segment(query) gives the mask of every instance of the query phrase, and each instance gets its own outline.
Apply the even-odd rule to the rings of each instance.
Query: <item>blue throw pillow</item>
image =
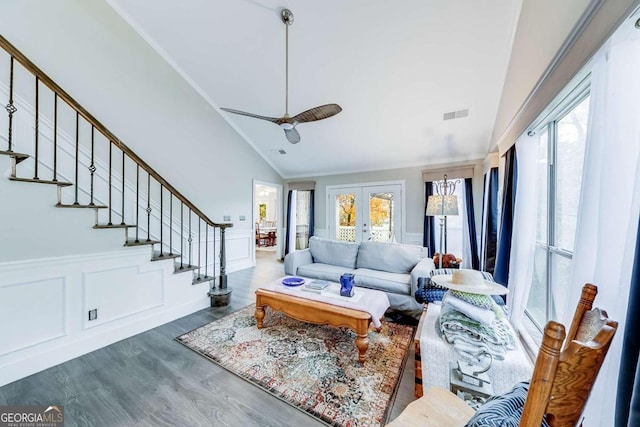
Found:
[[[466,425],[465,427],[518,427],[523,410],[529,388],[529,382],[523,382],[515,385],[513,389],[505,394],[489,398],[476,412]],[[544,417],[541,427],[549,427]]]
[[[421,304],[434,302],[443,300],[444,295],[448,290],[448,289],[437,285],[432,282],[430,278],[426,277],[419,277],[418,280],[418,286],[415,294],[415,298],[417,302]]]

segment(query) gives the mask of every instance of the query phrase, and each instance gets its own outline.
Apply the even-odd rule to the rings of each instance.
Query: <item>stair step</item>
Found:
[[[105,205],[99,205],[95,204],[91,205],[91,204],[86,205],[78,204],[65,204],[59,203],[55,205],[58,208],[76,208],[97,209],[105,209],[109,207]]]
[[[136,226],[137,225],[123,224],[100,224],[92,226],[95,229],[114,229],[131,228],[135,228]]]
[[[185,272],[197,270],[200,267],[193,265],[188,265],[184,262],[182,268],[180,267],[180,263],[175,263],[174,274],[178,274],[185,273]]]
[[[125,242],[124,246],[137,246],[148,245],[159,244],[160,242],[161,241],[151,240],[147,240],[143,238],[141,238],[137,241],[133,240],[129,240]]]
[[[27,178],[13,177],[9,177],[9,179],[13,181],[26,182],[56,185],[62,187],[72,186],[73,184],[69,182],[38,179]]]
[[[6,155],[15,158],[16,164],[17,164],[25,160],[30,157],[28,154],[13,152],[15,151],[4,151],[0,150],[0,155]]]
[[[170,254],[166,252],[163,252],[162,256],[160,256],[160,251],[154,251],[152,257],[151,261],[156,261],[180,258],[181,254]]]
[[[206,278],[203,274],[203,276],[197,277],[194,278],[192,282],[193,286],[194,285],[207,282],[215,281],[216,277],[212,276],[206,276]]]

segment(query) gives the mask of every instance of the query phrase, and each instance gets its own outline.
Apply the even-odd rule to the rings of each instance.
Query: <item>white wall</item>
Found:
[[[281,177],[140,37],[103,1],[64,0],[56,1],[33,1],[7,0],[0,3],[0,27],[3,35],[158,172],[214,221],[222,221],[224,215],[230,215],[235,227],[252,228],[251,221],[238,222],[239,216],[252,217],[252,179],[282,183]]]
[[[404,180],[406,193],[404,197],[405,205],[405,237],[409,240],[405,243],[422,243],[422,237],[425,207],[424,190],[424,183],[422,179],[422,171],[435,166],[426,166],[376,171],[348,174],[301,178],[294,181],[315,181],[315,223],[316,235],[325,236],[327,227],[326,220],[327,199],[326,186],[331,185],[349,184]],[[476,222],[477,228],[480,224],[482,204],[482,178],[483,174],[482,161],[478,160],[475,165],[473,183]],[[437,169],[442,165],[436,165]]]

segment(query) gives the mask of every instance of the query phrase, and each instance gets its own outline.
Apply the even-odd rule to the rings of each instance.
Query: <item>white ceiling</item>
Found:
[[[279,118],[284,112],[285,70],[285,28],[278,15],[283,7],[291,9],[296,18],[289,32],[289,110],[292,115],[322,104],[338,103],[344,110],[333,118],[297,126],[303,140],[297,145],[289,144],[279,126],[268,122],[220,112],[274,168],[285,178],[385,169],[484,158],[489,150],[491,136],[502,91],[521,0],[350,0],[303,1],[299,0],[183,0],[178,3],[167,0],[107,0],[111,5],[215,107],[226,107]],[[443,112],[470,108],[470,117],[443,122]],[[286,149],[287,155],[276,153],[278,149]]]

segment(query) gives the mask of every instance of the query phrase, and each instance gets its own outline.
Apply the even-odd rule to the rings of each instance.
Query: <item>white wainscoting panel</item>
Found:
[[[173,259],[151,262],[152,247],[144,246],[122,249],[106,253],[6,262],[0,264],[0,386],[6,384],[189,314],[209,306],[206,284],[193,286],[191,274],[173,274]],[[98,319],[88,322],[88,309],[98,308]]]
[[[327,229],[323,228],[315,228],[314,231],[314,235],[318,237],[324,238],[328,238],[328,233]]]
[[[65,281],[64,277],[53,277],[49,279],[5,284],[0,287],[0,300],[2,304],[2,310],[0,310],[0,323],[1,327],[0,340],[0,356],[52,340],[66,335],[66,325],[65,318],[66,312]]]
[[[117,268],[83,274],[84,314],[84,328],[91,328],[147,310],[162,306],[164,302],[164,270],[159,266],[158,270],[141,273],[138,265],[133,267]],[[88,312],[93,309],[99,310],[97,320],[88,321]]]
[[[228,228],[225,233],[226,274],[255,266],[252,253],[253,250],[254,236],[252,229],[242,229]],[[219,231],[216,231],[215,238],[215,258],[216,262],[215,275],[219,275],[219,267],[220,235]],[[201,259],[205,260],[205,251],[204,246],[200,249]],[[210,262],[207,266],[209,274],[213,271],[213,267]],[[197,264],[197,247],[194,251],[194,263]],[[200,237],[204,243],[205,236],[203,232]],[[212,232],[208,237],[210,242],[212,241]],[[204,274],[204,263],[202,263],[203,272]],[[210,243],[208,250],[212,250]],[[210,253],[208,260],[211,260]]]
[[[412,233],[406,232],[404,235],[403,243],[408,244],[422,246],[423,242],[423,234],[421,233]]]

